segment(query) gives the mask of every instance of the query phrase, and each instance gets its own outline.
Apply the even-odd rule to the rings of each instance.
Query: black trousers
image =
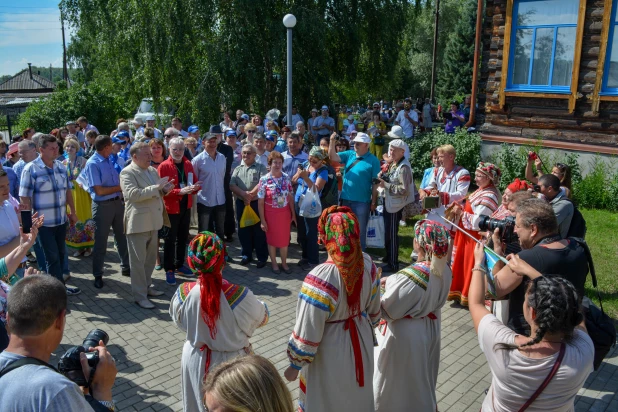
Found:
[[[186,208],[177,214],[169,214],[169,218],[171,225],[168,237],[164,241],[164,267],[165,271],[173,271],[182,267],[184,264],[187,247],[186,242],[188,238],[190,226],[191,209]]]
[[[198,232],[206,231],[207,230],[214,233],[223,241],[224,239],[224,229],[226,210],[226,205],[224,204],[211,207],[198,203],[197,207],[198,219]]]
[[[225,206],[226,213],[225,215],[224,232],[225,236],[231,236],[235,233],[236,229],[236,224],[234,210],[234,202],[232,193],[230,189],[226,189],[225,192],[226,201]],[[227,187],[229,188],[229,183]]]
[[[268,258],[268,252],[265,233],[261,228],[261,222],[251,226],[242,228],[238,227],[238,235],[241,245],[241,250],[242,256],[246,257],[252,261],[253,251],[255,248],[257,260],[260,262],[266,262]],[[236,200],[236,207],[237,219],[239,223],[246,206],[242,200]],[[254,212],[259,215],[258,208],[258,200],[250,202],[250,206],[254,211]]]
[[[402,216],[402,210],[395,213],[390,213],[385,210],[383,214],[385,230],[385,242],[386,256],[390,265],[397,269],[399,268],[399,262],[398,258],[399,248],[399,238],[398,234],[399,230],[399,222]]]
[[[306,244],[307,242],[307,237],[305,221],[303,217],[299,215],[299,208],[300,206],[298,201],[295,206],[296,213],[297,227],[297,243],[301,246],[302,252],[302,259],[308,259]]]

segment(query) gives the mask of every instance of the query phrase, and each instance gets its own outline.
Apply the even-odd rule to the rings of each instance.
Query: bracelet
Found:
[[[477,271],[479,271],[486,275],[487,273],[487,271],[483,268],[479,266],[476,266],[472,268],[472,272]]]

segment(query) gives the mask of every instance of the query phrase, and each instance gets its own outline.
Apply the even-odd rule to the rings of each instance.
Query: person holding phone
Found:
[[[405,138],[412,138],[414,135],[414,130],[418,125],[418,113],[414,110],[412,110],[412,106],[410,101],[406,100],[403,110],[399,111],[399,112],[395,121],[395,124],[401,126],[403,130]]]
[[[445,133],[454,134],[456,130],[456,128],[461,126],[465,124],[465,118],[463,113],[459,110],[458,103],[454,100],[451,104],[449,113],[445,113],[444,119],[445,125]]]

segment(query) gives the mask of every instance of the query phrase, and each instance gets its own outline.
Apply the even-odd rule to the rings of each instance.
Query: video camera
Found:
[[[66,351],[59,360],[58,369],[64,376],[75,383],[79,386],[88,386],[88,379],[84,376],[80,360],[80,353],[85,352],[90,367],[95,368],[99,361],[99,356],[98,351],[88,352],[88,348],[99,346],[99,341],[103,341],[106,346],[110,338],[108,334],[100,329],[93,329],[85,338],[81,346],[75,346]]]
[[[497,227],[500,233],[502,242],[507,244],[515,242],[518,242],[518,235],[514,232],[515,222],[515,217],[509,216],[501,220],[492,218],[486,215],[480,215],[479,228],[482,231],[487,231],[493,233]]]

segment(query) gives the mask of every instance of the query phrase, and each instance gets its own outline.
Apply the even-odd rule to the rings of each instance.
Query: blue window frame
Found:
[[[606,57],[603,74],[603,81],[600,95],[618,95],[618,31],[616,26],[618,25],[617,18],[617,2],[614,0],[612,7],[612,12],[608,34],[608,39],[606,53]]]
[[[575,49],[577,25],[579,6],[579,0],[514,0],[513,10],[508,72],[507,91],[570,93],[570,89]]]

